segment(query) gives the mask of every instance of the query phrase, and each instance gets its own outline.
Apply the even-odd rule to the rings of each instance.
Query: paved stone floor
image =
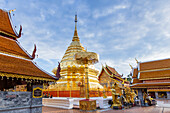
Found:
[[[73,109],[69,110],[56,108],[48,107],[43,107],[43,113],[170,113],[170,100],[157,100],[157,104],[156,106],[142,107],[133,107],[129,109],[119,110],[114,110],[109,108],[107,109],[97,109],[99,110],[89,112],[81,111],[78,109]]]

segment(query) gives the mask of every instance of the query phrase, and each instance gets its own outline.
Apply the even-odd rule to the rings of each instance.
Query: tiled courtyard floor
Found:
[[[158,103],[156,106],[142,107],[133,107],[129,109],[119,110],[114,110],[109,108],[107,109],[97,109],[99,110],[89,112],[89,113],[170,113],[170,100],[157,100],[157,104]],[[73,109],[69,110],[56,108],[48,107],[43,107],[43,112],[41,113],[88,113],[88,112],[82,111],[81,111],[78,109]]]

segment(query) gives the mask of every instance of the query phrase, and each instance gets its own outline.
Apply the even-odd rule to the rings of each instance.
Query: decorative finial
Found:
[[[122,85],[124,85],[124,81],[123,79]]]
[[[72,41],[79,41],[79,39],[77,31],[77,12],[75,15],[75,29],[73,39]]]
[[[133,69],[132,65],[129,64],[129,65],[131,68],[132,69]]]
[[[139,63],[137,59],[135,57],[136,62]]]
[[[12,12],[16,11],[16,8],[12,10],[9,10],[10,15],[11,13]]]
[[[103,63],[101,62],[102,67],[103,65]]]
[[[77,13],[76,11],[75,18],[75,22],[77,22]]]

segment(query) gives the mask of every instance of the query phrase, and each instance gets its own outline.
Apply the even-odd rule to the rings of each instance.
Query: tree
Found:
[[[131,71],[129,75],[127,75],[127,82],[128,80],[131,84],[132,78],[132,74]]]

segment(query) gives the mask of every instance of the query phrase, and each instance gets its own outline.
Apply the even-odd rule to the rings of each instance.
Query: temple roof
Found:
[[[112,78],[110,79],[115,79],[123,82],[124,79],[120,77],[122,76],[113,68],[107,65],[105,66],[107,67],[102,66],[102,69],[98,77],[100,81],[101,76],[104,74],[104,73],[108,75],[108,77]],[[127,83],[128,83],[128,82],[127,81]]]
[[[16,56],[21,57],[28,59],[32,59],[32,56],[23,49],[20,45],[17,40],[14,40],[6,37],[0,36],[0,52]]]
[[[132,78],[137,78],[138,73],[138,69],[136,68],[133,69],[133,74]]]
[[[0,72],[7,73],[19,74],[28,76],[39,77],[52,79],[56,78],[54,76],[50,74],[39,68],[38,67],[36,64],[36,63],[31,60],[29,60],[22,58],[11,56],[4,54],[0,54]]]
[[[138,68],[133,68],[133,77],[132,75],[133,80],[133,84],[137,83],[141,83],[139,82],[149,80],[151,81],[156,80],[166,80],[170,78],[170,59],[162,59],[164,60],[160,60],[145,62],[138,62]],[[154,81],[155,83],[157,82],[155,81]],[[135,87],[137,87],[136,85]]]
[[[168,70],[155,71],[143,72],[140,73],[140,75],[139,79],[142,80],[155,79],[166,78],[170,78],[170,69],[166,69]]]
[[[110,74],[114,74],[114,75],[122,77],[121,76],[116,70],[114,70],[116,69],[109,66],[107,64],[106,67],[110,73]]]
[[[34,77],[35,79],[48,80],[50,79],[50,81],[56,79],[54,76],[46,72],[38,67],[35,62],[32,61],[33,57],[23,48],[22,48],[20,44],[17,40],[21,35],[21,33],[22,27],[20,30],[19,36],[16,32],[12,25],[10,11],[8,12],[1,9],[0,10],[0,76],[5,76],[12,75],[12,77],[14,77],[13,75],[15,74],[19,76],[21,75],[28,78]],[[2,74],[2,73],[6,73],[7,74]]]
[[[15,30],[12,24],[11,17],[10,13],[1,9],[0,10],[0,33],[4,35],[13,39],[19,38],[19,35]]]
[[[140,67],[140,71],[153,70],[157,70],[161,69],[170,68],[170,59],[162,59],[164,60],[159,60],[147,62],[139,63]]]
[[[136,78],[133,79],[133,84],[138,83],[143,83],[143,81]]]

